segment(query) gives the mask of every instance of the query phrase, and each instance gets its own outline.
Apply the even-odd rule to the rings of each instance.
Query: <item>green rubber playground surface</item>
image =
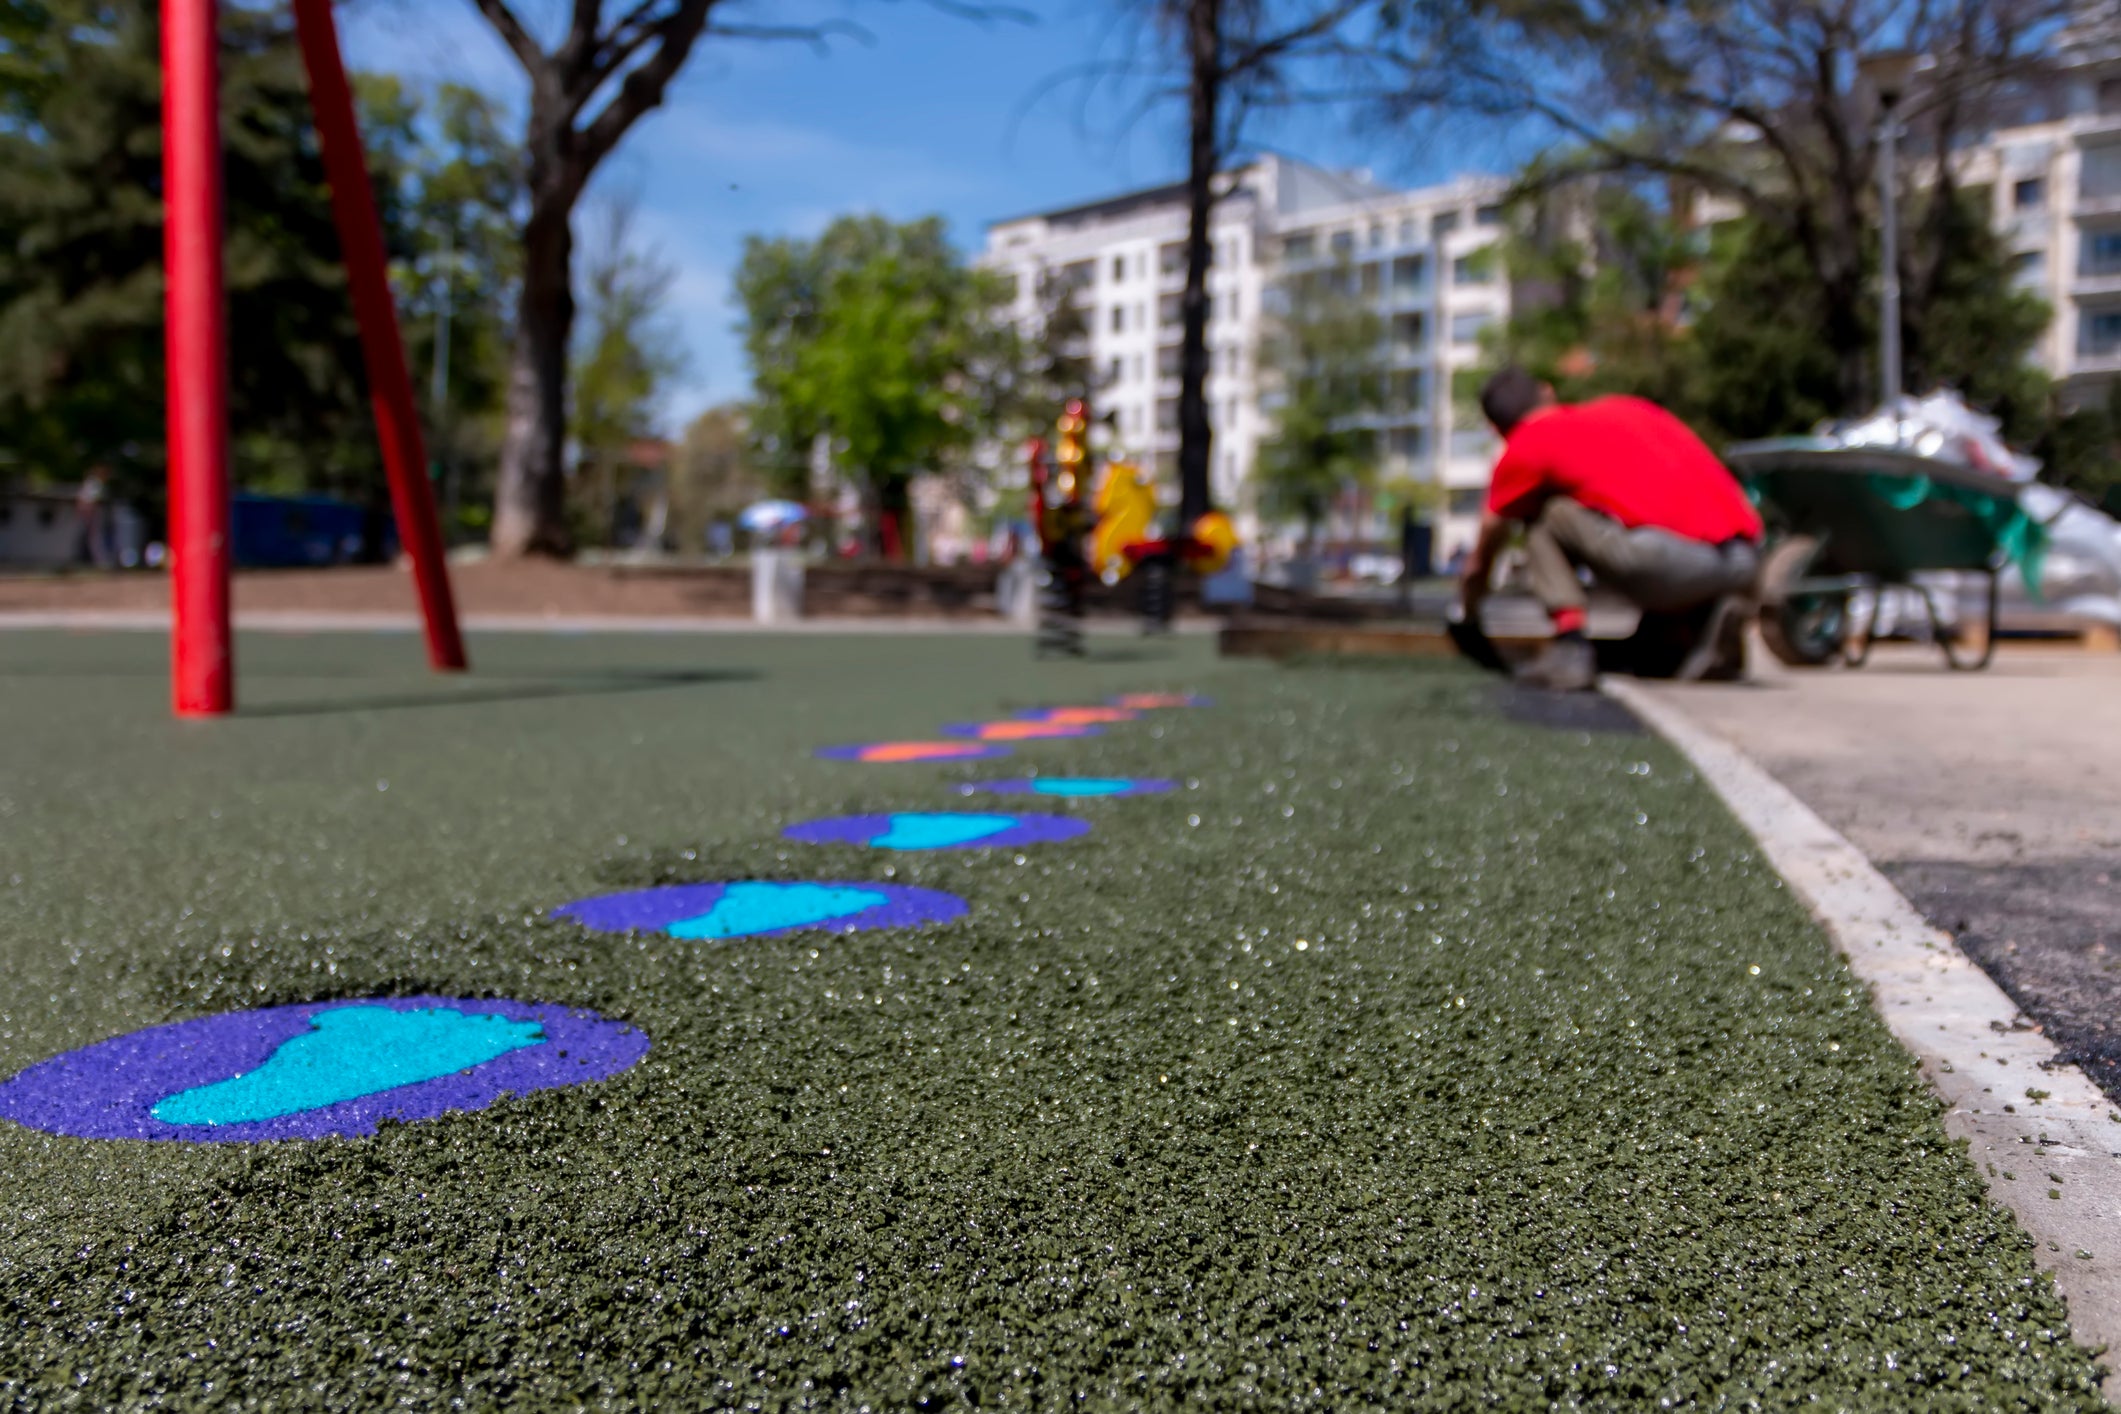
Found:
[[[1941,1131],[1933,1104],[1825,942],[1678,758],[1651,737],[1513,722],[1483,680],[1448,666],[1362,670],[1219,663],[1204,643],[1118,644],[1091,664],[1034,665],[1022,641],[992,637],[510,637],[476,641],[477,677],[437,684],[405,636],[246,639],[241,720],[169,722],[158,638],[13,634],[0,649],[0,1074],[141,1027],[266,1005],[381,996],[501,997],[587,1007],[648,1034],[648,1056],[616,1078],[346,1140],[209,1145],[68,1139],[0,1123],[0,1403],[24,1408],[487,1409],[2099,1409],[2093,1366],[2017,1229]],[[928,929],[699,942],[591,934],[546,912],[572,898],[665,882],[805,878],[913,884],[963,895],[968,918]],[[899,853],[781,841],[782,825],[828,814],[1017,806],[952,787],[1026,771],[1178,777],[1172,795],[1035,804],[1095,822],[1083,839],[997,852]],[[1143,689],[1193,689],[1216,701],[978,764],[881,766],[814,760],[822,745],[931,736],[940,725]]]

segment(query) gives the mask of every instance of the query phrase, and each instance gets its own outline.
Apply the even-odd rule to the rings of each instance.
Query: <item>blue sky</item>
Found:
[[[1175,179],[1184,159],[1175,113],[1162,109],[1127,127],[1120,119],[1142,85],[1103,89],[1085,107],[1083,86],[1055,82],[1074,68],[1126,57],[1139,47],[1101,0],[1018,0],[1036,22],[976,24],[910,0],[778,0],[754,7],[748,18],[847,20],[869,30],[873,43],[838,38],[823,55],[804,45],[709,38],[663,108],[638,125],[592,188],[638,193],[641,231],[681,272],[671,311],[690,351],[692,370],[666,410],[673,429],[704,406],[744,395],[748,381],[727,291],[747,233],[811,235],[844,211],[879,211],[898,220],[940,212],[963,248],[977,250],[989,220]],[[350,62],[423,80],[468,80],[514,105],[525,91],[520,70],[467,0],[364,0],[341,10]],[[1256,143],[1334,166],[1369,166],[1385,179],[1416,183],[1474,170],[1505,170],[1511,145],[1506,134],[1355,133],[1341,119],[1315,114],[1254,129]],[[554,0],[518,0],[528,18],[560,10]]]

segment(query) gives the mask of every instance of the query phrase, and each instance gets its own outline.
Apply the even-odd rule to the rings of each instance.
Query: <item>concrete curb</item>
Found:
[[[1629,682],[1607,680],[1604,689],[1684,754],[1757,841],[1772,864],[1813,913],[1871,993],[1874,1006],[1944,1103],[1947,1133],[1965,1140],[1993,1198],[2011,1211],[2036,1242],[2036,1257],[2067,1299],[2077,1339],[2121,1353],[2121,1113],[2076,1065],[2062,1063],[2054,1045],[2025,1019],[2010,998],[1942,932],[1932,927],[1855,846],[1732,744],[1697,724],[1664,699]],[[2121,1403],[2121,1381],[2109,1379],[2104,1388],[2109,1403]],[[2116,1367],[2111,1353],[2100,1360],[2109,1373]]]

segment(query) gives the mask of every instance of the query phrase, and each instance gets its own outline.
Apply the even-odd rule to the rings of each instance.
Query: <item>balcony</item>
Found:
[[[2073,136],[2080,140],[2121,135],[2121,111],[2075,115],[2069,119],[2069,130]]]
[[[2014,245],[2047,244],[2052,237],[2053,221],[2051,213],[2044,210],[2017,211],[2005,223],[2004,235],[2007,243]]]
[[[2066,371],[2069,376],[2121,374],[2121,338],[2109,337],[2081,339]]]

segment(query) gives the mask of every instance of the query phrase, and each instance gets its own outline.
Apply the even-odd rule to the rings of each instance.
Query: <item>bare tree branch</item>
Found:
[[[504,0],[475,0],[479,10],[501,37],[525,69],[535,76],[546,60],[546,56],[533,37]]]
[[[623,76],[618,91],[582,130],[579,149],[583,167],[593,170],[614,148],[631,126],[645,113],[661,104],[670,81],[682,67],[703,31],[714,0],[680,0],[672,12],[653,26],[656,48],[648,58]]]
[[[820,53],[830,53],[830,39],[836,35],[867,45],[875,43],[873,33],[849,21],[830,21],[814,25],[712,24],[709,32],[719,37],[775,42],[796,42],[805,44]]]

